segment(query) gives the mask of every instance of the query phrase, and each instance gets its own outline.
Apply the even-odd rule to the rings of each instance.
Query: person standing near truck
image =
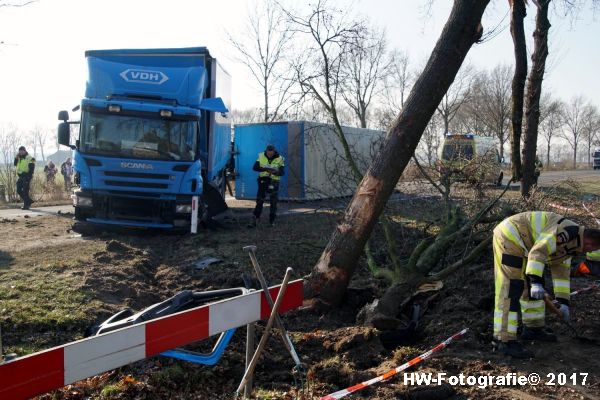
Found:
[[[253,218],[248,227],[256,227],[262,213],[263,206],[267,193],[269,196],[270,204],[269,223],[271,227],[274,226],[274,222],[276,218],[279,185],[281,177],[284,173],[285,164],[284,159],[276,150],[275,145],[269,144],[266,148],[264,152],[259,153],[258,157],[253,166],[253,170],[259,172],[258,183],[258,187],[256,199],[256,205],[253,212]]]
[[[67,158],[61,165],[61,173],[64,179],[65,191],[69,192],[71,185],[71,178],[73,174],[73,169],[72,165],[71,158]]]
[[[18,152],[19,153],[15,156],[14,163],[18,179],[17,180],[17,192],[24,203],[22,209],[27,211],[33,202],[30,197],[29,193],[31,180],[35,169],[35,159],[29,155],[24,146],[20,146]]]
[[[56,175],[58,171],[54,163],[50,160],[46,166],[44,168],[44,172],[46,176],[46,184],[54,184]]]

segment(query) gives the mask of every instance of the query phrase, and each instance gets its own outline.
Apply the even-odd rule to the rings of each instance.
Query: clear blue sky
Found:
[[[236,108],[258,106],[259,93],[244,68],[233,61],[225,32],[239,29],[253,0],[225,0],[217,1],[177,0],[41,0],[22,8],[0,8],[0,40],[6,44],[0,45],[0,122],[14,122],[26,129],[36,124],[54,128],[58,109],[69,109],[77,104],[84,92],[86,75],[84,57],[85,49],[205,46],[222,61],[233,76],[233,101]],[[597,76],[600,60],[600,53],[597,39],[600,35],[600,25],[586,9],[574,26],[565,18],[552,18],[550,69],[544,85],[565,99],[581,93],[600,106],[600,81]],[[452,2],[448,0],[435,0],[432,14],[426,15],[423,8],[427,0],[357,0],[352,2],[340,0],[339,5],[351,4],[357,12],[369,17],[372,22],[386,29],[391,47],[408,51],[413,65],[422,65],[435,43],[447,18]],[[507,0],[494,0],[489,7],[483,24],[486,30],[497,26],[506,28],[488,42],[475,46],[468,58],[469,63],[480,68],[489,68],[499,63],[513,63],[512,43],[508,29]],[[530,4],[528,12],[528,37],[531,32],[535,12]]]

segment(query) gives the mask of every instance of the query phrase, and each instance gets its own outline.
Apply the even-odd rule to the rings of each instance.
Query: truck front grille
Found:
[[[106,180],[105,183],[110,186],[129,187],[147,188],[158,189],[168,189],[169,185],[161,183],[143,182],[130,182],[118,181]]]
[[[167,174],[155,173],[124,171],[102,171],[105,178],[104,183],[107,186],[115,188],[128,188],[165,189],[163,190],[169,189],[172,184],[175,183],[175,176]]]
[[[105,171],[104,174],[105,176],[116,177],[125,177],[145,179],[156,179],[169,180],[171,175],[166,174],[144,173],[131,172],[115,171]]]

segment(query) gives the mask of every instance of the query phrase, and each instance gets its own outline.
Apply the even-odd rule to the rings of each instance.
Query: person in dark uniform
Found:
[[[18,194],[21,198],[23,202],[22,210],[28,210],[33,202],[29,196],[30,185],[33,175],[35,167],[35,159],[29,155],[24,146],[18,148],[18,153],[15,157],[14,162],[18,179],[16,185]]]

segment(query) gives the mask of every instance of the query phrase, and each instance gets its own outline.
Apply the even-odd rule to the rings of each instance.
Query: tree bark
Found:
[[[522,128],[524,91],[527,75],[527,55],[524,28],[524,19],[526,15],[526,9],[525,0],[510,0],[511,4],[511,35],[513,39],[515,59],[515,69],[512,84],[512,107],[511,156],[513,180],[518,181],[521,177],[522,172],[521,167],[520,147]]]
[[[526,106],[525,117],[526,115],[525,133],[523,153],[523,177],[521,187],[521,193],[523,197],[528,197],[531,189],[535,181],[535,164],[540,113],[540,101],[546,60],[548,55],[548,35],[551,25],[548,19],[548,10],[551,0],[539,0],[538,5],[536,19],[536,25],[534,33],[534,51],[532,57],[532,65],[528,80]]]
[[[387,134],[383,149],[361,181],[342,219],[334,231],[329,242],[309,277],[305,287],[306,297],[316,297],[324,303],[335,306],[340,303],[370,234],[387,201],[415,150],[426,126],[452,82],[472,45],[482,37],[481,17],[490,0],[455,0],[450,16],[423,72],[415,84],[404,107]]]

